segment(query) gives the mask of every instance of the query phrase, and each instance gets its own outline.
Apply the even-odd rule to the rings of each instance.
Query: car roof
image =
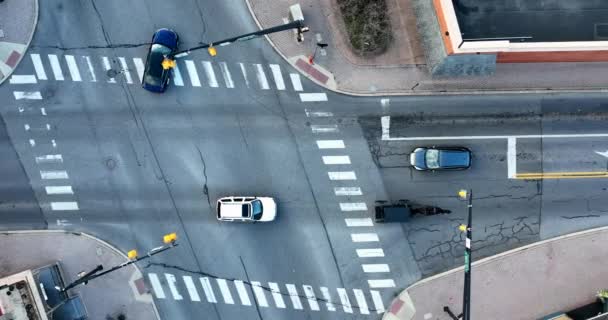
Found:
[[[154,35],[154,42],[157,43],[162,44],[174,50],[177,44],[177,34],[172,30],[166,28],[162,28],[162,29],[157,30]]]
[[[221,205],[221,218],[248,218],[248,216],[244,217],[242,213],[243,207],[244,206],[249,206],[249,202],[222,202]]]

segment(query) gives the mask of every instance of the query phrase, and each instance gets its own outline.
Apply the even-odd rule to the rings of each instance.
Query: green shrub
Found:
[[[392,35],[390,21],[388,15],[387,5],[385,0],[337,0],[339,6],[343,17],[350,42],[352,46],[358,54],[362,55],[379,54],[384,52],[388,47],[392,39]]]

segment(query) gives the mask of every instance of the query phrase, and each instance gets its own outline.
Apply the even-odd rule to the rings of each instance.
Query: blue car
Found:
[[[436,147],[420,147],[415,149],[410,155],[410,164],[417,170],[423,171],[446,170],[463,170],[469,168],[471,164],[471,152],[467,148],[461,147]]]
[[[149,91],[161,93],[165,91],[170,77],[171,69],[163,69],[162,62],[167,55],[173,54],[177,51],[179,40],[179,36],[172,30],[163,28],[156,31],[153,36],[151,45],[147,56],[145,68],[142,81],[142,87]]]

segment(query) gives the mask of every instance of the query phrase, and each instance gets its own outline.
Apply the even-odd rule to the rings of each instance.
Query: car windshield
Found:
[[[260,200],[256,200],[252,202],[252,209],[253,219],[256,220],[260,220],[262,216],[263,209],[262,204]]]
[[[431,149],[426,151],[425,160],[427,168],[432,169],[440,168],[439,167],[439,151],[437,150]]]
[[[161,85],[162,77],[164,71],[162,67],[162,62],[165,56],[171,53],[171,49],[163,45],[157,44],[153,44],[151,48],[148,63],[148,68],[146,76],[145,82],[154,85]]]

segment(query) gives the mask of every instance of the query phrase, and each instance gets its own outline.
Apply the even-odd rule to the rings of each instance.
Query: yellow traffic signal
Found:
[[[463,224],[462,223],[459,227],[459,229],[461,232],[465,232],[467,230],[467,226]]]
[[[164,243],[167,244],[175,242],[177,239],[176,233],[169,233],[171,234],[164,235],[163,240]]]
[[[162,65],[163,69],[168,70],[166,69],[174,68],[176,65],[176,61],[171,59],[166,58],[162,61]]]
[[[132,250],[130,251],[129,251],[127,255],[128,255],[128,259],[133,260],[137,258],[137,252],[136,250]]]
[[[209,47],[208,48],[208,52],[211,56],[215,56],[217,55],[217,51],[216,51],[215,47],[211,46]]]
[[[461,189],[458,193],[458,196],[463,199],[467,199],[467,190],[462,189],[462,191]]]

